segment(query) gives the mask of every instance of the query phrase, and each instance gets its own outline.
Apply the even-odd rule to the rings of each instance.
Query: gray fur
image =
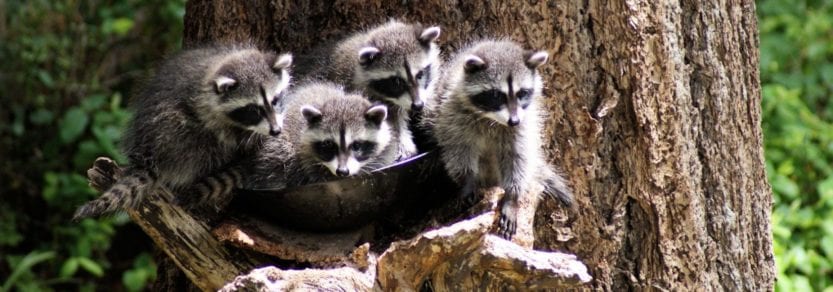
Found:
[[[165,187],[175,192],[183,191],[200,178],[208,176],[226,167],[232,162],[258,151],[263,137],[277,134],[281,128],[283,107],[281,93],[288,85],[291,56],[264,52],[250,46],[220,46],[200,48],[184,51],[169,58],[136,94],[130,104],[135,116],[127,128],[122,146],[130,164],[122,178],[99,198],[82,206],[76,211],[75,218],[96,216],[113,212],[126,207],[135,207],[153,187]],[[256,109],[252,124],[242,124],[230,117],[230,112],[248,104]],[[271,104],[274,99],[279,99],[276,105]],[[248,118],[252,115],[245,114],[240,116]]]
[[[500,186],[507,192],[501,204],[500,233],[502,237],[511,238],[515,231],[519,196],[527,194],[535,184],[541,185],[547,194],[556,198],[567,205],[572,204],[572,194],[563,180],[546,161],[542,152],[541,127],[542,112],[537,108],[543,86],[536,67],[526,64],[532,53],[524,50],[515,42],[486,40],[474,43],[456,55],[449,64],[442,86],[441,99],[435,113],[425,119],[433,127],[437,142],[442,152],[442,159],[448,172],[463,188],[464,195],[469,195],[475,188]],[[508,94],[510,75],[512,82],[512,89],[516,94],[523,88],[532,89],[531,101],[526,109],[518,107],[516,117],[520,118],[517,125],[511,127],[507,119],[511,117],[508,100],[513,99]],[[472,97],[479,93],[496,88],[507,95],[507,102],[502,103],[500,111],[488,111],[474,105]],[[485,66],[470,72],[466,72],[467,62],[473,58],[484,60]]]
[[[299,70],[309,78],[329,80],[343,85],[349,90],[361,90],[373,101],[386,103],[389,109],[388,120],[399,141],[398,158],[406,158],[416,153],[416,147],[413,142],[411,133],[408,127],[411,110],[416,111],[433,97],[441,63],[437,46],[434,42],[439,35],[439,27],[424,27],[418,24],[408,24],[393,20],[386,23],[352,35],[327,49],[319,49],[313,58],[299,65]],[[408,80],[404,64],[407,60],[411,76],[415,78],[421,70],[430,64],[430,69],[420,74],[423,78],[415,81],[418,86],[408,86],[414,91],[391,97],[374,89],[370,82],[395,76]],[[374,48],[379,51],[370,62],[364,63],[358,53],[367,48]]]
[[[336,178],[333,170],[325,166],[326,162],[317,157],[313,148],[313,143],[328,138],[338,141],[341,129],[355,137],[361,137],[379,144],[369,159],[363,162],[360,168],[352,171],[350,175],[365,173],[393,162],[396,154],[396,137],[393,136],[388,121],[379,120],[380,124],[374,124],[366,114],[370,108],[385,109],[384,105],[372,104],[363,96],[345,92],[340,86],[326,82],[315,82],[293,88],[289,96],[291,101],[288,107],[284,135],[268,139],[262,152],[256,156],[252,164],[253,169],[243,188],[258,189],[277,189],[324,181]],[[316,109],[321,115],[319,121],[313,124],[301,114],[304,107]]]

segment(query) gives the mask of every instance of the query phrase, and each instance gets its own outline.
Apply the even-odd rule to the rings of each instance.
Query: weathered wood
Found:
[[[129,217],[147,233],[158,247],[165,252],[195,285],[205,291],[213,291],[218,289],[238,275],[248,272],[254,265],[253,261],[244,255],[236,254],[224,246],[210,234],[210,230],[205,223],[194,219],[188,213],[171,202],[172,194],[167,190],[161,188],[156,192],[148,196],[137,208],[127,210]],[[87,172],[91,187],[101,191],[106,190],[118,179],[121,171],[114,161],[108,158],[100,157],[94,163],[93,167]]]
[[[369,226],[355,231],[324,233],[311,233],[301,232],[280,227],[245,216],[242,216],[234,219],[225,221],[212,230],[213,235],[222,242],[226,242],[238,247],[252,250],[282,259],[312,264],[317,267],[342,266],[355,260],[362,262],[368,261],[365,259],[354,259],[354,252],[358,246],[368,241],[372,235],[372,227]]]
[[[410,240],[394,242],[378,259],[371,254],[368,258],[369,268],[363,272],[351,268],[284,270],[272,267],[256,270],[229,283],[221,291],[247,291],[251,289],[263,289],[273,291],[289,289],[355,291],[415,291],[427,285],[437,291],[470,291],[481,290],[496,291],[511,288],[517,290],[543,289],[577,287],[592,279],[587,272],[587,267],[570,254],[534,251],[488,233],[495,223],[496,215],[491,211],[449,226],[425,232]]]

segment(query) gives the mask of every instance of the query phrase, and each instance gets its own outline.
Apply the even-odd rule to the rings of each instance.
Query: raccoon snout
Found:
[[[516,116],[512,116],[514,117],[510,117],[507,123],[508,125],[513,127],[519,125],[520,121],[520,119]]]
[[[282,131],[281,127],[270,127],[269,132],[270,135],[273,136],[278,136],[281,132]]]
[[[344,177],[349,175],[349,169],[345,166],[341,166],[336,169],[336,175]]]
[[[416,111],[422,110],[424,106],[424,102],[420,100],[418,101],[413,102],[411,108]]]

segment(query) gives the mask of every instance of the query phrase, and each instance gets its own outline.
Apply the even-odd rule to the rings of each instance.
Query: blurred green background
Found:
[[[87,185],[84,173],[96,156],[106,155],[124,161],[116,146],[129,113],[124,108],[125,98],[161,57],[180,48],[185,0],[39,1],[0,1],[0,171],[0,292],[11,290],[142,290],[154,279],[156,266],[150,253],[153,243],[123,215],[101,220],[68,221],[77,205],[97,196]],[[773,229],[778,276],[777,291],[833,291],[833,110],[833,1],[758,0],[761,55],[762,105],[768,175],[774,191]]]

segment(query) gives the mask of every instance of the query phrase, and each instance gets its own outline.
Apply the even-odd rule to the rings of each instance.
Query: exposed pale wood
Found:
[[[491,211],[471,219],[462,221],[449,226],[423,233],[412,239],[393,243],[378,259],[372,255],[368,256],[369,268],[364,272],[349,268],[286,270],[270,267],[256,270],[244,276],[239,277],[224,287],[221,291],[247,291],[251,289],[265,289],[273,291],[290,289],[354,291],[415,291],[427,285],[437,291],[470,291],[481,290],[496,291],[511,288],[519,290],[577,287],[591,280],[586,267],[574,255],[551,252],[534,251],[487,233],[492,228],[496,215]]]

